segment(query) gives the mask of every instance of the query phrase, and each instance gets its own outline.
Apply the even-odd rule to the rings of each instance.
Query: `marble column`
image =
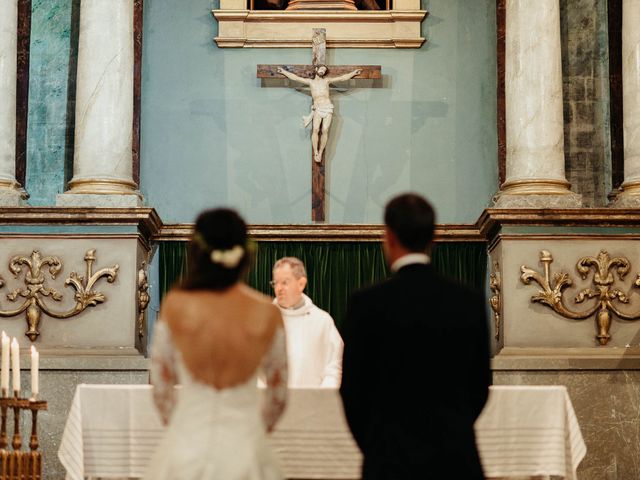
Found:
[[[506,0],[505,77],[506,131],[506,180],[497,196],[496,207],[509,208],[550,208],[579,207],[581,197],[570,191],[564,169],[564,153],[560,21],[559,0]]]
[[[614,207],[640,207],[640,27],[640,0],[623,0],[622,9],[623,20],[622,25],[622,66],[623,88],[623,120],[624,142],[624,180],[621,186],[621,192],[613,203]]]
[[[134,57],[133,16],[133,0],[83,0],[81,4],[77,79],[75,129],[74,174],[69,184],[69,190],[57,198],[57,204],[64,206],[138,206],[142,200],[132,176],[133,69]]]
[[[16,146],[16,106],[17,72],[17,26],[18,16],[17,0],[1,0],[0,5],[0,206],[17,206],[23,204],[26,195],[15,178]]]

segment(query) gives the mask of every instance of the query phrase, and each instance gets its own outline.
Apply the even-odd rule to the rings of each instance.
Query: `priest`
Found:
[[[276,296],[274,302],[279,308],[283,316],[287,339],[289,388],[338,388],[341,382],[343,342],[331,316],[316,306],[308,296],[303,293],[307,283],[307,276],[304,264],[300,259],[293,257],[283,257],[274,264],[272,285]]]

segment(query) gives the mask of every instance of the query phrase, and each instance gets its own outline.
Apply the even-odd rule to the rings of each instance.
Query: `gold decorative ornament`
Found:
[[[18,479],[27,480],[41,480],[43,467],[42,454],[38,449],[39,443],[37,417],[39,411],[44,411],[48,409],[48,402],[40,400],[21,398],[17,397],[0,397],[1,420],[0,433],[0,464],[2,468],[0,472],[0,480]],[[22,411],[31,410],[31,432],[29,438],[27,433],[21,434],[20,428],[21,424]],[[8,409],[13,410],[13,436],[9,445],[8,422]],[[28,450],[22,448],[28,437],[29,439]]]
[[[490,305],[493,311],[494,319],[494,338],[499,341],[500,335],[500,321],[501,299],[501,276],[498,262],[494,262],[494,270],[490,275],[489,287],[493,293],[489,300]]]
[[[584,257],[578,260],[576,268],[582,279],[586,279],[593,267],[593,283],[596,288],[587,288],[580,291],[573,301],[580,304],[586,300],[597,299],[596,303],[585,311],[577,312],[566,307],[563,300],[563,290],[574,283],[566,272],[557,272],[550,279],[550,268],[553,258],[549,251],[543,250],[540,254],[540,261],[543,265],[545,276],[525,266],[521,267],[521,281],[528,285],[532,279],[543,288],[538,294],[531,297],[531,301],[541,303],[551,308],[556,312],[566,318],[577,320],[583,320],[595,314],[597,328],[598,332],[596,337],[600,345],[606,345],[611,337],[609,333],[612,313],[625,320],[636,320],[640,318],[640,311],[635,313],[626,313],[618,309],[614,302],[629,304],[629,299],[625,293],[618,289],[613,287],[615,280],[611,270],[615,269],[620,280],[624,278],[630,269],[630,263],[626,257],[619,257],[611,258],[606,250],[601,250],[597,257]],[[632,286],[640,288],[640,275]]]
[[[92,289],[101,277],[105,277],[109,283],[114,283],[119,268],[117,264],[110,268],[103,268],[94,273],[93,264],[96,259],[94,248],[85,252],[86,272],[85,276],[72,272],[65,282],[65,286],[71,285],[75,291],[74,298],[76,302],[75,306],[66,312],[57,312],[51,309],[44,301],[44,297],[49,297],[55,301],[60,301],[63,296],[53,288],[46,287],[44,270],[47,266],[51,278],[55,279],[62,268],[62,264],[57,257],[50,256],[42,257],[39,251],[33,251],[30,257],[17,255],[9,260],[9,269],[17,279],[24,265],[28,267],[24,281],[26,288],[17,288],[7,295],[8,300],[15,302],[20,296],[26,300],[15,310],[0,310],[0,317],[14,317],[25,311],[28,329],[25,334],[33,343],[40,334],[38,329],[42,312],[54,318],[63,319],[70,318],[82,312],[88,307],[105,302],[106,298],[103,294]],[[0,278],[0,289],[5,284]]]
[[[145,312],[150,300],[150,297],[148,292],[149,288],[148,280],[145,268],[146,262],[143,261],[138,272],[137,286],[138,300],[138,336],[141,341],[144,337],[145,325]]]

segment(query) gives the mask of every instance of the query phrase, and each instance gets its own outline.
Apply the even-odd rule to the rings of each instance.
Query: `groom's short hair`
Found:
[[[384,217],[385,224],[395,235],[402,246],[413,252],[425,252],[431,243],[433,238],[435,221],[435,213],[433,208],[427,200],[418,194],[412,193],[405,193],[394,198],[386,205]]]

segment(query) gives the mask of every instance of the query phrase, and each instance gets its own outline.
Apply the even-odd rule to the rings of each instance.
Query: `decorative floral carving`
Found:
[[[138,336],[140,339],[144,339],[145,323],[145,312],[150,300],[150,297],[148,292],[149,286],[145,267],[147,263],[143,261],[138,272],[137,288],[138,298]]]
[[[104,276],[110,284],[115,281],[119,267],[117,264],[110,268],[103,268],[94,273],[93,264],[96,259],[94,248],[85,252],[86,274],[82,275],[73,271],[65,281],[65,286],[71,286],[75,291],[74,298],[76,303],[74,307],[64,312],[58,312],[50,308],[44,301],[44,297],[49,297],[55,301],[60,301],[64,296],[53,288],[45,287],[45,275],[43,270],[47,267],[51,279],[55,279],[62,268],[62,262],[56,257],[50,256],[42,257],[39,251],[33,251],[29,257],[20,255],[12,257],[9,262],[9,269],[17,279],[26,265],[27,269],[24,275],[25,288],[17,288],[6,296],[10,301],[15,302],[21,297],[25,299],[21,305],[13,310],[0,310],[0,317],[13,317],[25,312],[28,329],[25,334],[33,343],[39,335],[38,329],[42,312],[54,318],[63,319],[69,318],[79,314],[89,307],[105,302],[106,298],[102,293],[93,290],[94,285]],[[4,282],[0,278],[0,288],[4,287]]]
[[[563,293],[564,289],[572,285],[573,281],[566,272],[559,272],[550,277],[550,268],[553,258],[549,251],[543,250],[540,254],[540,261],[543,265],[545,276],[525,266],[521,267],[521,281],[528,285],[532,279],[543,288],[537,294],[531,297],[531,301],[540,303],[549,307],[564,317],[576,320],[582,320],[595,315],[598,332],[596,337],[601,345],[606,345],[611,337],[609,333],[612,313],[625,320],[636,320],[640,318],[640,311],[633,313],[627,313],[619,309],[614,303],[628,304],[630,300],[625,293],[613,286],[615,279],[611,270],[615,269],[619,279],[622,280],[630,270],[630,263],[627,258],[621,257],[610,258],[606,250],[602,250],[596,257],[584,257],[578,260],[576,268],[582,279],[586,279],[593,269],[593,282],[594,288],[589,287],[580,291],[573,301],[577,304],[596,298],[597,302],[586,310],[577,312],[570,309],[564,304]],[[640,274],[632,286],[640,288]]]
[[[494,271],[490,275],[489,287],[493,293],[489,300],[490,305],[493,311],[494,319],[494,336],[497,341],[500,337],[500,322],[501,300],[501,276],[498,262],[494,262]]]

